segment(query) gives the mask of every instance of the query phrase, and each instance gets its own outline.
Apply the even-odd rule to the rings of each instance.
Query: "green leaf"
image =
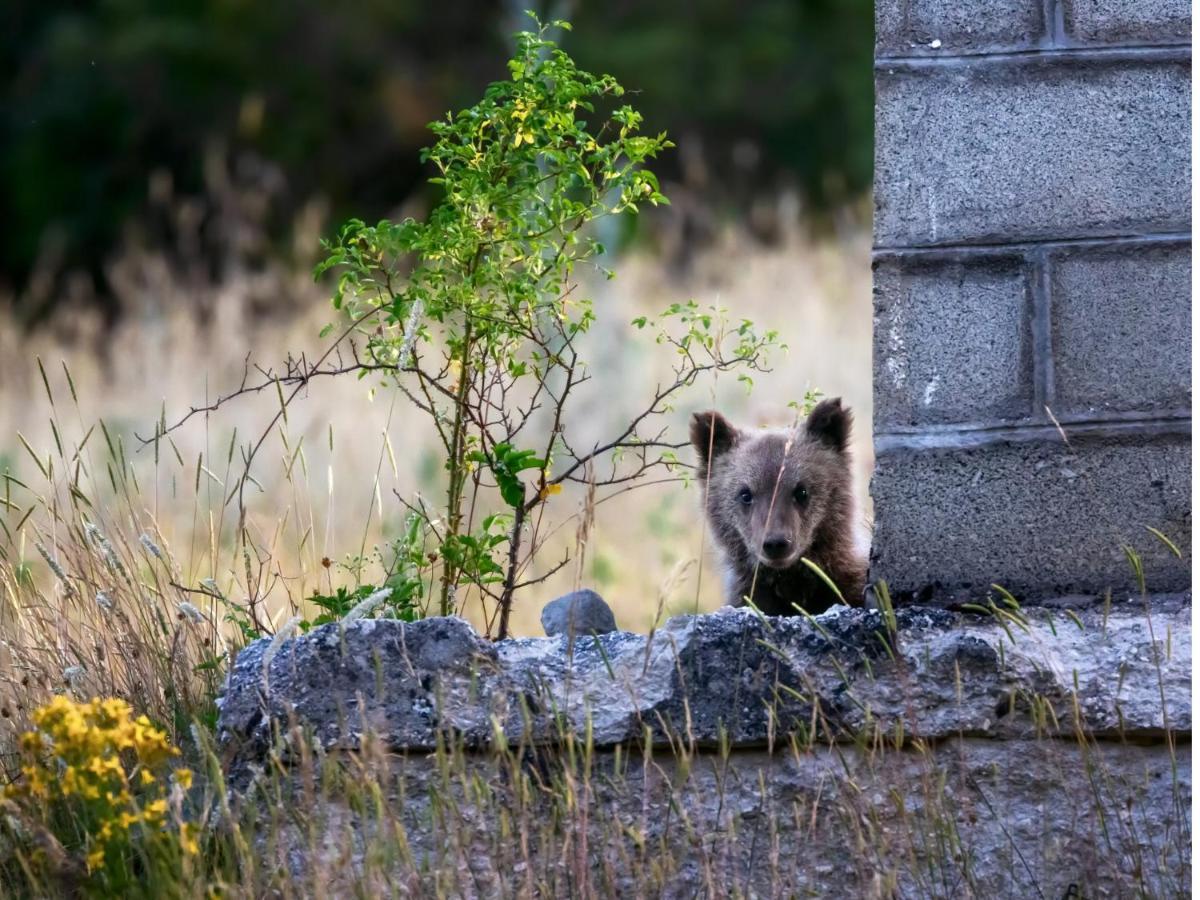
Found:
[[[227,654],[223,653],[218,656],[212,657],[194,666],[194,672],[210,671],[217,670],[226,658]]]

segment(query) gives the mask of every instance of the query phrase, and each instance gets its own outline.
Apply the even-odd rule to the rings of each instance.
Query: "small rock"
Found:
[[[575,634],[580,635],[609,633],[617,630],[613,612],[601,596],[592,590],[584,589],[564,595],[546,604],[541,615],[541,623],[546,635]]]

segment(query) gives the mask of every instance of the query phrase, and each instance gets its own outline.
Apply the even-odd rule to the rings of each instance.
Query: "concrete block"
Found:
[[[1080,43],[1129,44],[1140,45],[1174,43],[1189,43],[1191,38],[1191,5],[1189,0],[1088,0],[1063,0],[1064,27],[1069,40]]]
[[[293,765],[271,770],[272,788],[285,798],[322,798],[309,819],[260,789],[246,796],[260,831],[260,867],[278,883],[318,886],[328,896],[356,896],[369,882],[404,885],[403,896],[691,897],[928,898],[1071,898],[1190,897],[1190,811],[1193,774],[1188,735],[1180,746],[1088,739],[997,741],[957,735],[936,744],[911,741],[893,750],[891,734],[847,744],[806,743],[780,730],[771,749],[750,747],[722,756],[706,748],[674,753],[669,747],[588,749],[584,771],[568,783],[587,798],[568,808],[553,788],[520,791],[509,787],[584,769],[563,751],[529,750],[514,762],[515,751],[450,754],[441,771],[425,752],[328,753],[309,766]],[[320,780],[347,783],[347,768],[363,783],[330,792]],[[395,852],[397,832],[404,835],[404,852]],[[914,675],[895,692],[911,690]]]
[[[257,848],[270,881],[315,886],[331,897],[364,895],[363,883],[402,884],[397,896],[884,898],[893,899],[1187,897],[1190,875],[1192,605],[1188,596],[1155,596],[1148,612],[1140,600],[1086,608],[1027,608],[1025,626],[1004,625],[995,617],[910,606],[887,618],[875,611],[837,607],[816,617],[761,618],[745,608],[671,618],[649,634],[611,633],[575,642],[540,637],[488,642],[463,619],[371,620],[329,624],[284,642],[260,638],[238,652],[223,691],[217,730],[225,784],[240,809],[257,816]],[[561,791],[536,789],[574,777],[582,801],[567,810]],[[278,765],[281,733],[288,736],[289,765]],[[1163,731],[1169,726],[1185,746],[1178,751]]]
[[[1051,337],[1053,350],[1055,390],[1051,408],[1061,415],[1094,415],[1109,412],[1189,410],[1191,405],[1191,264],[1189,243],[1166,245],[1144,244],[1095,249],[1067,249],[1051,255]]]
[[[879,611],[838,606],[816,617],[761,617],[750,610],[725,607],[711,614],[672,617],[648,635],[617,631],[569,644],[563,637],[487,641],[460,618],[432,618],[410,623],[385,619],[329,624],[289,641],[270,655],[271,638],[256,640],[239,652],[223,693],[218,730],[228,775],[244,776],[270,752],[275,734],[298,722],[324,750],[361,748],[368,729],[385,748],[426,751],[449,733],[469,751],[495,747],[498,732],[511,748],[555,747],[587,733],[596,746],[628,745],[649,736],[657,742],[684,734],[699,747],[761,747],[800,724],[809,728],[816,703],[827,715],[815,739],[849,741],[902,728],[907,737],[933,743],[965,733],[1001,740],[1075,738],[1077,725],[1099,739],[1159,740],[1164,715],[1183,733],[1191,732],[1190,597],[1157,594],[1149,617],[1142,603],[1115,600],[1106,611],[1067,597],[1034,613],[1029,630],[1015,637],[997,620],[925,607],[899,607],[890,623]],[[1040,719],[1014,708],[997,717],[997,699],[1010,692],[1026,697],[1040,693],[1055,715]],[[1161,637],[1172,630],[1174,654],[1156,665],[1148,625]],[[1113,673],[1123,671],[1123,690],[1114,690]],[[878,640],[894,628],[890,652]],[[416,648],[437,647],[432,659]]]
[[[964,260],[886,257],[875,262],[874,387],[876,431],[885,431],[894,426],[1024,419],[1031,415],[1033,400],[1030,317],[1031,276],[1022,256],[1014,255],[974,255]]]
[[[876,5],[876,55],[880,57],[925,55],[934,56],[1027,49],[1037,46],[1046,31],[1043,0],[963,0],[879,0]]]
[[[871,579],[885,578],[899,600],[956,601],[983,597],[993,582],[1025,598],[1137,590],[1137,582],[1122,547],[1129,543],[1142,557],[1149,590],[1187,590],[1190,584],[1190,438],[1187,434],[1148,436],[1138,434],[1106,438],[1071,436],[1070,447],[1059,440],[995,443],[971,449],[943,450],[881,449],[871,485],[875,511]],[[1183,551],[1180,561],[1145,526],[1160,529]]]
[[[912,65],[878,69],[876,121],[875,236],[877,247],[1002,242],[1023,239],[1189,231],[1190,227],[1190,74],[1187,62],[1167,56],[1104,61],[1056,58],[980,59],[949,65]]]

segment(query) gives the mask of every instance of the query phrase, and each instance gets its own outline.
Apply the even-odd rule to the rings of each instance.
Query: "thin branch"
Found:
[[[382,364],[363,363],[355,357],[355,362],[351,365],[326,369],[321,368],[340,346],[367,318],[382,311],[379,307],[369,310],[351,322],[312,366],[300,365],[288,361],[289,372],[285,375],[267,376],[260,384],[247,385],[250,367],[248,355],[242,382],[238,388],[206,406],[190,407],[188,412],[172,425],[158,430],[153,438],[148,439],[135,435],[143,445],[151,444],[182,427],[185,423],[198,414],[215,412],[229,402],[244,395],[260,392],[266,388],[295,385],[292,397],[313,378],[343,374],[353,371],[391,369],[396,367]],[[276,414],[267,430],[267,434],[278,419],[280,414]]]

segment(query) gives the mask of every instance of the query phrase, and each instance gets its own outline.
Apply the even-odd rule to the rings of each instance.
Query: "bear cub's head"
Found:
[[[844,530],[851,494],[851,474],[848,447],[853,414],[837,398],[820,402],[803,423],[792,429],[744,430],[734,427],[720,414],[712,410],[693,415],[690,439],[699,456],[698,475],[707,493],[707,514],[719,543],[746,563],[757,563],[773,569],[787,569],[797,564],[831,528]]]

